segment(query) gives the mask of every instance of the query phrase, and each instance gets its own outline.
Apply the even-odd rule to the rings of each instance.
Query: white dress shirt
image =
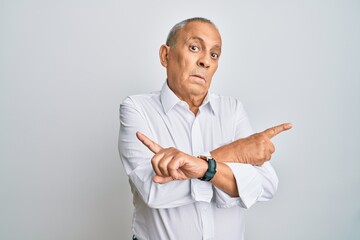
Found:
[[[135,131],[140,131],[163,147],[174,147],[186,153],[196,156],[202,154],[207,154],[214,149],[237,139],[246,137],[252,134],[252,130],[248,118],[240,101],[234,98],[221,96],[211,93],[207,95],[196,116],[191,112],[187,103],[181,100],[173,93],[165,82],[161,91],[147,94],[130,96],[125,99],[120,107],[120,121],[119,150],[122,162],[129,179],[133,195],[134,211],[132,229],[138,239],[161,240],[169,240],[234,239],[243,240],[245,210],[258,201],[265,201],[271,199],[277,187],[278,181],[276,174],[268,161],[260,167],[238,163],[226,163],[231,169],[235,177],[240,197],[233,198],[210,183],[195,179],[180,181],[174,181],[164,184],[159,184],[152,181],[154,173],[151,163],[151,159],[154,154],[136,138]]]

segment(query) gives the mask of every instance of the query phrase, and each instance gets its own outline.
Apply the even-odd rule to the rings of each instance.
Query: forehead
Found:
[[[195,39],[198,38],[202,39],[206,42],[213,45],[217,45],[221,46],[221,37],[219,32],[212,24],[204,22],[200,22],[194,21],[196,22],[191,22],[185,25],[180,31],[178,36],[178,40],[187,41],[191,39]]]

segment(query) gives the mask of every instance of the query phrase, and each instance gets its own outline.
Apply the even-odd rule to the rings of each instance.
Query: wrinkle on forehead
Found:
[[[206,36],[210,32],[217,33],[213,35],[214,37],[219,39],[220,43],[221,41],[221,37],[220,33],[217,28],[216,28],[212,25],[210,23],[196,22],[190,22],[182,28],[179,32],[179,33],[184,32],[182,33],[186,36],[190,34],[191,35],[195,34],[193,32],[197,30],[197,32],[202,33],[204,33]],[[204,31],[204,27],[202,26],[206,26],[210,28],[212,30],[208,31]],[[214,36],[217,35],[216,37]]]

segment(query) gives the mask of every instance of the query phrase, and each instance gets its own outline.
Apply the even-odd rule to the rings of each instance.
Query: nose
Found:
[[[200,67],[205,68],[209,68],[210,66],[210,61],[209,56],[208,58],[206,54],[203,54],[198,60],[197,65]]]

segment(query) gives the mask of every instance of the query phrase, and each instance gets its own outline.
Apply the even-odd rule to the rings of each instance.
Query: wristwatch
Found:
[[[216,172],[216,161],[213,157],[209,156],[203,156],[201,155],[197,157],[204,160],[208,162],[208,168],[203,177],[199,178],[199,180],[205,181],[209,181],[215,176]]]

